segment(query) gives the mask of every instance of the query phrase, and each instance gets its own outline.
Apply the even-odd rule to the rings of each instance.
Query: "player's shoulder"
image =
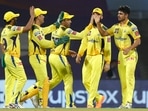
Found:
[[[62,27],[61,25],[59,29],[63,31],[65,31],[67,28],[63,26]]]
[[[133,22],[129,20],[127,23],[127,26],[132,27],[137,27]]]
[[[40,28],[36,25],[32,25],[32,30],[38,29]]]

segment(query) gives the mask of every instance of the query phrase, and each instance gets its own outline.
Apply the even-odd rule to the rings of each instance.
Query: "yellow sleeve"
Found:
[[[115,26],[114,24],[112,27],[106,30],[109,34],[111,36],[113,36],[114,32],[113,33]]]
[[[92,28],[92,24],[90,24],[86,27],[85,28],[85,29],[80,32],[75,31],[70,28],[68,28],[65,30],[65,34],[70,37],[71,40],[80,40],[85,37],[86,37],[88,33],[91,29]]]
[[[133,25],[131,29],[130,34],[132,35],[133,39],[136,39],[141,37],[141,34],[140,36],[139,31],[136,25]]]
[[[38,29],[37,29],[33,30],[33,32],[32,37],[33,35],[32,40],[34,40],[40,47],[45,48],[53,48],[55,46],[53,41],[47,40],[46,41],[44,34]]]
[[[53,24],[50,25],[46,27],[43,27],[42,30],[45,35],[49,34],[56,30],[56,26]]]
[[[78,56],[79,55],[82,57],[83,56],[85,51],[86,51],[87,47],[87,37],[86,37],[82,39],[81,42],[78,52]]]
[[[17,34],[21,34],[23,32],[23,28],[25,27],[19,26],[12,26],[11,29],[11,34],[13,35]]]
[[[109,36],[105,37],[103,37],[105,43],[104,50],[104,55],[105,63],[106,61],[109,65],[111,61],[111,37]]]

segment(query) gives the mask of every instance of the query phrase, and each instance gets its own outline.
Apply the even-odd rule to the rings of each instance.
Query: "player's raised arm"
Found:
[[[34,6],[31,6],[30,9],[30,18],[28,22],[24,28],[23,27],[23,32],[26,32],[30,30],[33,24],[35,15],[34,12]]]
[[[102,36],[108,36],[109,35],[108,32],[102,29],[100,21],[102,20],[100,19],[103,19],[102,15],[94,15],[93,17],[95,21],[95,22],[97,25],[97,27],[99,31]]]

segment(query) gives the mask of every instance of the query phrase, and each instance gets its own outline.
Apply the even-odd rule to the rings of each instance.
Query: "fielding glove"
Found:
[[[58,16],[57,21],[53,24],[57,27],[55,28],[59,28],[60,24],[63,19],[64,14],[64,10],[63,12],[62,10]]]
[[[69,42],[69,37],[67,36],[63,36],[63,37],[56,39],[58,38],[54,39],[54,42],[56,46],[57,46],[61,44],[63,44]]]

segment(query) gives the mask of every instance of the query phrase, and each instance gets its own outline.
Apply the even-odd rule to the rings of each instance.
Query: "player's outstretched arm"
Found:
[[[26,32],[30,30],[33,24],[35,15],[34,12],[34,6],[31,6],[30,9],[30,18],[28,22],[24,28],[23,27],[23,32]]]

